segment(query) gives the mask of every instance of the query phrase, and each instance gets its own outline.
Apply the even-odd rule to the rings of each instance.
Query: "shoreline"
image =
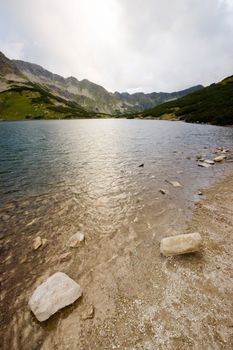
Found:
[[[131,350],[155,348],[166,349],[211,348],[232,349],[232,297],[231,292],[233,285],[231,273],[233,263],[231,256],[233,245],[231,237],[233,226],[233,172],[203,191],[205,197],[196,203],[191,219],[183,225],[183,232],[149,230],[148,232],[140,232],[140,224],[136,224],[130,228],[128,235],[120,234],[105,238],[97,237],[87,237],[85,246],[72,252],[73,257],[70,261],[61,263],[57,258],[60,247],[65,245],[64,237],[60,239],[61,246],[48,251],[46,247],[42,250],[34,252],[27,248],[31,241],[30,237],[22,237],[23,242],[15,242],[19,247],[14,251],[8,250],[16,265],[21,263],[21,275],[11,288],[15,288],[23,281],[24,287],[22,292],[15,296],[14,312],[9,319],[6,314],[12,302],[8,297],[3,309],[6,327],[2,327],[3,349],[8,349],[10,343],[14,349],[20,348],[29,349],[34,346],[45,350],[54,349],[90,349],[115,348]],[[63,271],[80,283],[84,291],[82,299],[71,306],[61,311],[41,325],[28,310],[27,302],[34,288],[55,271]],[[204,241],[201,252],[172,258],[163,258],[159,252],[159,242],[164,236],[199,231]],[[95,311],[93,318],[84,320],[81,316],[89,305],[93,305]],[[23,271],[26,266],[34,271],[27,279]],[[14,256],[18,249],[26,248],[19,260]],[[14,238],[6,237],[6,243]],[[9,256],[4,263],[8,264]],[[5,289],[4,294],[11,292]]]
[[[227,125],[207,123],[194,122],[184,121],[186,120],[170,119],[151,118],[147,117],[143,118],[139,117],[132,118],[124,117],[110,116],[108,117],[99,117],[79,118],[63,118],[54,119],[56,118],[46,119],[16,119],[12,120],[4,119],[0,119],[0,123],[5,123],[10,122],[8,123],[19,122],[28,122],[49,121],[64,121],[85,120],[134,120],[153,121],[157,121],[176,122],[180,122],[190,124],[201,125],[205,125],[221,127],[233,128],[233,124]]]

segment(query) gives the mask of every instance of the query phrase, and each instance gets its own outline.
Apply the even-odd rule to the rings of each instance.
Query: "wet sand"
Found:
[[[41,236],[48,239],[48,245],[33,252],[31,230],[36,223],[25,210],[27,203],[22,204],[22,220],[25,220],[24,231],[15,238],[15,231],[1,239],[1,335],[3,349],[41,349],[45,350],[58,349],[91,349],[178,349],[233,349],[233,309],[232,305],[233,289],[232,271],[233,231],[233,173],[210,188],[203,190],[204,196],[194,207],[192,218],[187,220],[184,214],[171,210],[168,217],[159,214],[156,226],[145,228],[140,219],[108,236],[104,235],[93,235],[84,228],[86,242],[77,249],[68,249],[66,245],[67,237],[59,227],[70,229],[79,224],[69,216],[69,222],[64,222],[65,212],[58,221],[55,203],[50,203],[57,221],[57,229],[54,230],[52,216],[50,212],[50,220],[41,227]],[[27,307],[28,300],[35,287],[56,271],[64,271],[83,287],[83,297],[71,306],[59,312],[44,323],[38,323]],[[184,256],[169,258],[162,257],[159,252],[159,241],[165,236],[194,231],[200,232],[204,241],[201,252]],[[72,252],[71,261],[59,262],[59,255],[68,251]],[[94,306],[94,316],[89,319],[83,319],[90,306]],[[7,216],[2,216],[6,226],[14,227]],[[36,208],[37,212],[37,220],[42,219]],[[15,203],[8,210],[14,210]],[[28,199],[30,206],[33,201]]]

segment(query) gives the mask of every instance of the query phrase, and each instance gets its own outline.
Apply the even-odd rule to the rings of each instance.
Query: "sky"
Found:
[[[158,91],[164,91],[168,92],[180,90],[200,83],[204,85],[219,81],[225,77],[233,74],[233,0],[0,0],[0,50],[11,59],[19,59],[39,64],[45,68],[64,77],[73,76],[80,80],[87,79],[103,86],[110,91],[147,92]]]

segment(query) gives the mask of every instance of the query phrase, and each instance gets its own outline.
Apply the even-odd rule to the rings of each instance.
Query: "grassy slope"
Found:
[[[130,117],[140,116],[144,118],[147,117],[151,117],[163,119],[179,119],[191,122],[199,122],[217,124],[222,125],[233,124],[233,75],[216,84],[213,84],[203,89],[171,102],[165,103],[143,112],[138,115],[133,115]]]
[[[55,119],[78,118],[85,118],[96,117],[96,114],[87,112],[75,102],[66,100],[50,93],[50,92],[36,84],[28,83],[26,85],[20,86],[13,86],[8,90],[0,93],[0,119],[7,120],[36,119]]]

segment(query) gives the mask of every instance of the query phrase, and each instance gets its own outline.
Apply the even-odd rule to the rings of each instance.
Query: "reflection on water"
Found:
[[[81,227],[84,231],[88,244],[76,256],[77,261],[68,272],[78,280],[87,276],[94,260],[102,263],[110,260],[117,253],[117,244],[122,245],[132,235],[143,233],[145,238],[151,232],[159,236],[183,225],[192,207],[198,188],[208,185],[232,168],[233,163],[217,164],[207,169],[197,167],[196,155],[200,154],[207,158],[212,158],[215,147],[222,146],[233,149],[233,128],[227,128],[204,125],[196,125],[179,122],[131,120],[76,120],[74,121],[45,121],[0,123],[0,215],[1,257],[2,261],[1,282],[3,287],[2,330],[6,334],[7,327],[13,322],[15,331],[13,338],[10,330],[5,337],[6,344],[13,339],[21,349],[23,343],[29,341],[30,330],[26,329],[25,339],[21,332],[28,321],[21,318],[15,319],[15,310],[23,310],[25,317],[30,317],[25,308],[25,298],[28,298],[33,285],[41,274],[49,269],[50,273],[56,271],[56,257],[64,251],[67,239]],[[49,243],[47,248],[32,254],[32,239],[37,235],[47,238]],[[165,180],[179,181],[184,187],[177,189],[168,184]],[[42,330],[34,324],[33,334],[39,339]],[[107,241],[104,249],[102,237],[116,240],[116,244]],[[163,187],[169,194],[163,196],[159,191]],[[118,243],[116,236],[122,237]],[[16,302],[8,307],[12,300]],[[145,167],[137,167],[143,163]]]
[[[23,209],[30,216],[34,209],[45,219],[52,209],[51,204],[55,201],[57,207],[70,211],[65,215],[71,217],[73,211],[77,217],[96,232],[106,233],[116,229],[122,221],[127,224],[129,216],[137,217],[138,207],[144,208],[146,215],[150,212],[156,214],[162,202],[164,207],[172,203],[184,209],[188,207],[198,187],[207,185],[217,176],[222,174],[230,165],[217,165],[208,169],[203,169],[198,167],[195,160],[196,155],[200,154],[206,157],[213,157],[213,151],[216,146],[233,147],[233,129],[205,125],[195,125],[178,122],[131,120],[77,120],[75,121],[47,121],[0,123],[0,208],[10,204],[14,206],[14,214],[15,220],[20,220],[16,212],[21,213]],[[163,181],[167,179],[181,181],[183,187],[181,191],[174,190]],[[161,187],[169,190],[170,198],[162,198],[158,191]],[[7,235],[8,229],[6,225],[4,231]],[[144,162],[143,168],[137,166]],[[29,206],[25,208],[25,200]]]
[[[78,121],[51,121],[0,123],[0,204],[3,208],[6,203],[17,201],[17,207],[26,197],[35,196],[33,207],[47,215],[49,208],[44,204],[41,209],[40,195],[50,195],[50,201],[55,195],[57,203],[62,206],[67,202],[72,203],[78,216],[83,215],[91,225],[95,222],[95,230],[106,232],[113,229],[113,224],[127,220],[127,215],[135,213],[135,204],[143,199],[143,205],[149,208],[157,203],[159,188],[169,186],[164,183],[164,179],[179,180],[184,186],[182,191],[171,192],[174,201],[179,200],[181,205],[186,201],[193,199],[193,192],[199,186],[206,185],[219,174],[225,171],[225,166],[216,166],[209,169],[202,169],[196,166],[195,158],[197,154],[212,156],[213,149],[217,146],[233,147],[233,129],[211,126],[195,125],[178,122],[130,120],[80,120]],[[146,164],[142,169],[137,166],[142,163]]]
[[[179,171],[184,171],[185,176],[211,178],[215,173],[215,169],[205,172],[197,167],[195,163],[188,161],[187,156],[193,157],[201,152],[208,155],[216,145],[232,147],[233,139],[233,129],[212,126],[194,125],[176,122],[129,120],[81,120],[77,121],[51,121],[0,123],[0,201],[1,205],[7,202],[30,195],[35,195],[52,191],[56,188],[59,190],[71,187],[81,196],[80,200],[87,206],[106,196],[110,203],[120,196],[127,197],[143,189],[143,193],[157,191],[157,186],[165,177],[180,178],[184,180]],[[141,169],[137,167],[141,163],[145,163],[145,167]]]

